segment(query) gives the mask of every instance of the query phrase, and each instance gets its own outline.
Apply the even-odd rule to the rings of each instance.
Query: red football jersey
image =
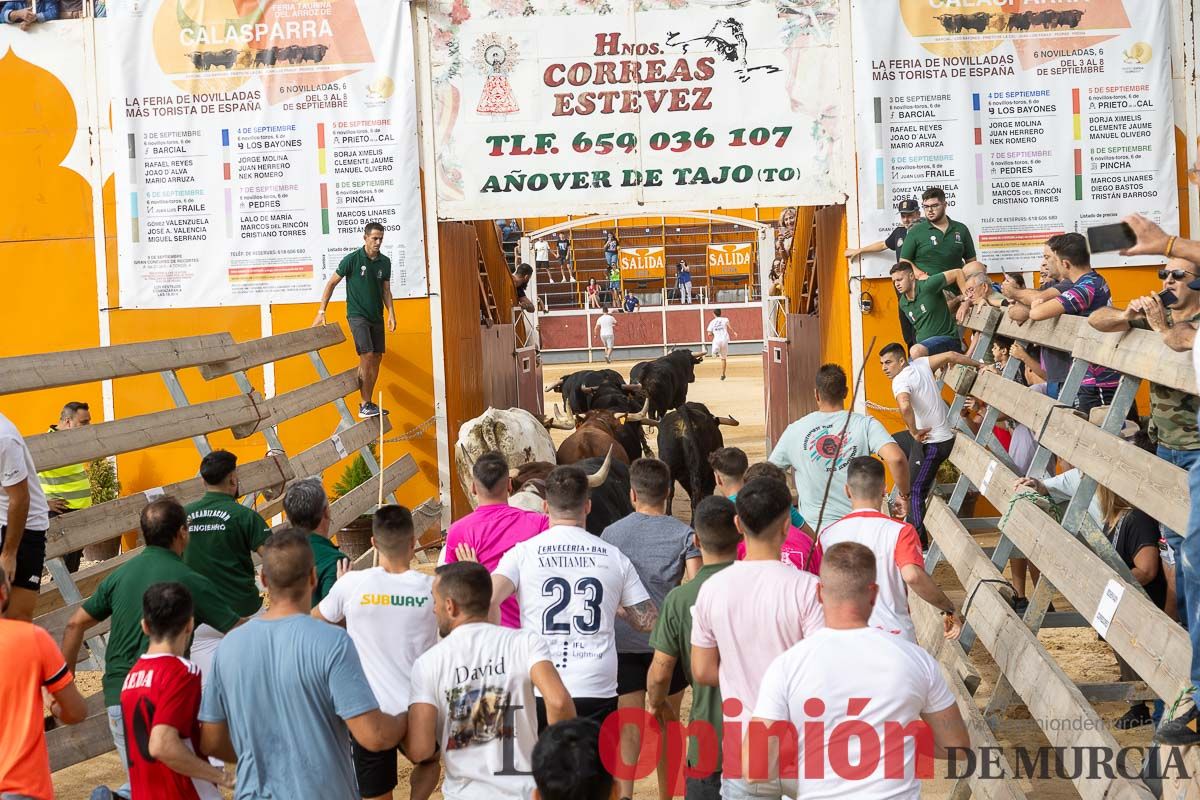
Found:
[[[142,656],[130,670],[124,682],[121,699],[130,781],[133,800],[200,800],[201,796],[191,778],[180,775],[152,757],[149,752],[150,733],[155,725],[165,724],[175,728],[183,739],[194,751],[198,749],[199,735],[198,713],[201,697],[201,679],[199,667],[184,659],[168,654],[148,654]]]

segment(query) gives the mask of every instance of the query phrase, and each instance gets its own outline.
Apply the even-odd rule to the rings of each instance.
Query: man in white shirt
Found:
[[[932,765],[927,756],[917,757],[918,743],[932,747],[933,757],[945,759],[951,748],[970,748],[970,740],[954,698],[935,659],[915,644],[874,629],[868,624],[877,591],[875,558],[865,546],[845,541],[825,551],[818,592],[827,627],[804,639],[772,662],[762,682],[745,747],[745,771],[752,781],[782,775],[791,795],[811,800],[853,797],[857,800],[915,800],[920,797],[920,777],[932,777]],[[844,746],[845,759],[829,757],[831,733],[846,721],[875,729],[874,747],[864,747],[861,734],[852,734]],[[767,731],[778,722],[788,741],[777,750],[767,746]],[[820,730],[822,742],[807,742],[806,737]],[[821,765],[804,763],[811,755],[820,755]],[[859,773],[852,777],[844,774],[850,764]],[[904,750],[899,758],[889,754],[893,747]]]
[[[817,578],[781,560],[781,549],[790,524],[791,494],[783,482],[765,477],[751,480],[737,493],[735,524],[746,540],[746,557],[712,576],[701,586],[692,613],[691,666],[695,683],[721,688],[724,737],[732,735],[737,742],[755,706],[763,674],[772,659],[825,625],[816,593]],[[738,775],[736,765],[723,764],[720,795],[727,800],[750,798],[782,798],[782,789],[776,782],[753,787]]]
[[[611,358],[615,340],[615,333],[616,319],[610,312],[610,307],[606,305],[602,307],[602,314],[597,319],[594,328],[598,335],[605,351],[605,359],[607,363],[611,363]]]
[[[843,410],[849,391],[846,373],[838,364],[823,364],[817,371],[814,390],[817,410],[788,425],[768,459],[779,467],[793,469],[800,514],[815,531],[818,525],[823,529],[852,510],[844,491],[847,464],[855,456],[875,454],[882,458],[895,482],[896,492],[895,513],[901,518],[906,513],[909,495],[909,468],[904,452],[879,421],[870,416]]]
[[[9,603],[4,615],[9,619],[31,622],[36,604],[45,559],[46,533],[49,523],[49,507],[37,476],[37,470],[25,441],[11,421],[0,413],[0,542],[0,566],[11,579]]]
[[[584,525],[591,506],[586,472],[576,466],[559,466],[546,479],[546,503],[551,527],[539,536],[518,544],[503,556],[493,573],[492,620],[499,621],[501,604],[516,592],[520,609],[522,629],[538,633],[544,641],[581,717],[588,717],[602,724],[606,717],[617,710],[617,663],[615,625],[618,614],[636,631],[650,632],[659,613],[631,563],[618,549],[586,531]],[[537,701],[539,730],[549,722],[541,696]]]
[[[413,667],[406,752],[416,763],[434,758],[441,749],[446,775],[441,789],[446,800],[528,800],[534,789],[531,761],[538,734],[533,692],[538,691],[550,723],[575,717],[573,701],[551,662],[551,655],[542,638],[529,631],[507,629],[488,622],[493,581],[482,564],[462,561],[440,566],[432,588],[435,617],[442,640],[418,659]]]
[[[707,327],[707,332],[712,338],[711,352],[713,357],[720,357],[722,362],[722,369],[721,380],[726,380],[726,375],[729,343],[733,332],[728,319],[723,317],[721,308],[713,309],[714,316]]]
[[[883,465],[874,458],[864,456],[853,459],[848,466],[846,489],[854,510],[826,530],[820,542],[826,549],[843,542],[855,542],[869,548],[875,555],[877,594],[869,625],[917,644],[915,629],[910,615],[907,594],[909,589],[942,613],[946,638],[956,638],[961,634],[962,622],[951,601],[925,570],[919,535],[913,526],[890,518],[879,511],[883,502],[886,478]]]
[[[375,512],[372,523],[372,544],[379,556],[379,566],[344,574],[311,613],[314,618],[336,624],[343,623],[359,654],[367,680],[385,714],[398,714],[408,711],[412,667],[416,660],[437,642],[437,621],[433,613],[432,576],[409,569],[414,550],[414,526],[411,512],[401,505],[384,505]],[[352,751],[359,790],[365,800],[390,800],[397,785],[397,747],[375,753],[352,739]],[[410,776],[410,796],[415,800],[427,800],[436,787],[440,771],[436,758],[416,765]]]
[[[929,544],[924,526],[924,505],[935,482],[938,468],[950,456],[954,441],[954,433],[948,418],[948,409],[933,374],[952,364],[980,367],[982,363],[956,352],[945,352],[908,361],[903,346],[892,342],[879,351],[883,372],[892,382],[892,389],[901,415],[914,441],[909,454],[909,471],[911,478],[911,492],[908,518],[920,535],[923,548]]]
[[[555,282],[550,273],[550,247],[548,242],[544,239],[539,239],[533,243],[535,266],[536,268],[545,272],[548,283],[553,283]]]

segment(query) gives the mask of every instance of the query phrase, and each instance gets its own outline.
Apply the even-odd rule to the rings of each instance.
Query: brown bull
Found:
[[[574,432],[563,441],[558,448],[556,456],[559,465],[573,464],[588,458],[601,457],[611,450],[614,459],[626,465],[631,463],[630,457],[622,440],[625,426],[611,411],[593,410],[584,415],[576,417],[577,424]]]

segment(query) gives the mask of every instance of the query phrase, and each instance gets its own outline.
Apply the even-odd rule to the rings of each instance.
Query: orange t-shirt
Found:
[[[44,736],[44,707],[41,688],[55,693],[68,685],[73,677],[58,646],[44,629],[26,622],[0,619],[0,653],[10,654],[0,671],[0,709],[4,709],[4,720],[0,727],[0,793],[11,793],[47,800],[54,798],[49,759]]]

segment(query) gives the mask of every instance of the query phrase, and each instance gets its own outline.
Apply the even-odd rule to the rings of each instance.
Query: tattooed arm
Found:
[[[617,613],[632,627],[636,630],[644,632],[651,632],[658,618],[659,611],[653,600],[648,599],[634,605],[620,608]]]

